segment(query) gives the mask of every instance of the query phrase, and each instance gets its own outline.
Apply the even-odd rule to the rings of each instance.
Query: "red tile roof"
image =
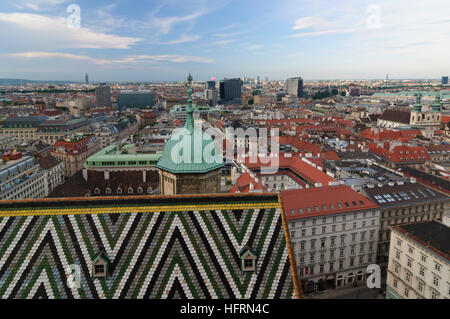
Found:
[[[406,145],[396,146],[390,152],[389,147],[389,143],[385,142],[384,147],[378,146],[374,143],[369,143],[369,150],[373,153],[393,163],[423,163],[428,160],[431,160],[424,146],[412,147]]]
[[[293,156],[291,157],[286,157],[281,152],[278,157],[278,167],[280,168],[289,169],[293,172],[297,174],[312,184],[320,183],[325,186],[334,181],[333,178],[317,168],[306,162],[298,157]],[[265,163],[258,157],[256,163],[251,163],[247,157],[245,163],[245,164],[249,169],[254,170],[261,170],[261,168],[265,167],[269,168],[272,163]],[[311,159],[306,159],[309,160],[313,162]]]
[[[253,191],[257,191],[259,190],[265,192],[267,191],[267,188],[261,184],[260,180],[256,181],[256,179],[252,178],[250,174],[248,172],[244,172],[237,180],[237,184],[232,187],[229,192],[232,193],[236,193],[238,192],[243,193],[247,193]],[[253,189],[251,189],[250,184],[254,185],[253,186]]]
[[[374,203],[364,196],[356,192],[347,186],[330,186],[319,188],[308,188],[293,190],[281,191],[281,198],[283,209],[288,219],[295,219],[327,215],[331,214],[374,209],[378,208],[378,205]]]
[[[360,133],[361,138],[362,137],[373,141],[377,140],[382,141],[397,140],[401,141],[406,142],[418,136],[422,136],[421,130],[404,130],[398,131],[382,129],[376,129],[374,130],[369,128]]]

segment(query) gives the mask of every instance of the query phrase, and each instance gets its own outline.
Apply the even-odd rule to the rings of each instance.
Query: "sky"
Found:
[[[83,81],[86,72],[93,82],[116,81],[177,81],[185,79],[190,71],[195,80],[204,81],[214,77],[218,79],[234,77],[267,77],[272,80],[283,80],[289,77],[300,76],[306,80],[335,79],[383,79],[388,73],[390,78],[437,79],[450,73],[450,0],[338,0],[147,0],[1,0],[0,13],[0,78],[15,78],[37,80],[60,80]]]

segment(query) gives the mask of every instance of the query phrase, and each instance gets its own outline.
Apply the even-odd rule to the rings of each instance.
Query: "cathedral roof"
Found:
[[[176,131],[166,143],[162,157],[160,158],[156,167],[172,173],[205,173],[223,167],[223,159],[222,154],[218,154],[216,148],[214,140],[200,128],[195,126],[193,116],[192,89],[188,88],[188,103],[186,109],[187,116],[185,126],[181,129]],[[189,85],[192,80],[192,76],[188,78]]]

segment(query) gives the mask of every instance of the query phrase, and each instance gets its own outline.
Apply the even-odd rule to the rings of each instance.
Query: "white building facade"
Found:
[[[324,289],[347,286],[366,279],[366,269],[369,264],[375,263],[376,258],[380,211],[377,205],[347,186],[332,186],[323,188],[312,188],[287,191],[281,193],[283,205],[287,218],[294,252],[300,277],[307,291],[315,288]]]

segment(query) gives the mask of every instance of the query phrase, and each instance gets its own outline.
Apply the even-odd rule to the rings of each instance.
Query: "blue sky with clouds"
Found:
[[[200,80],[239,76],[267,76],[271,79],[284,79],[291,76],[302,76],[306,79],[337,79],[384,78],[387,73],[393,78],[437,78],[450,72],[450,4],[448,0],[419,1],[415,0],[343,0],[339,1],[305,0],[151,0],[147,1],[125,0],[108,1],[66,0],[2,0],[0,11],[0,78],[19,78],[53,80],[82,80],[87,71],[92,81],[169,80],[183,80],[189,71]],[[69,28],[66,21],[72,13],[66,10],[71,3],[80,6],[81,28]]]

